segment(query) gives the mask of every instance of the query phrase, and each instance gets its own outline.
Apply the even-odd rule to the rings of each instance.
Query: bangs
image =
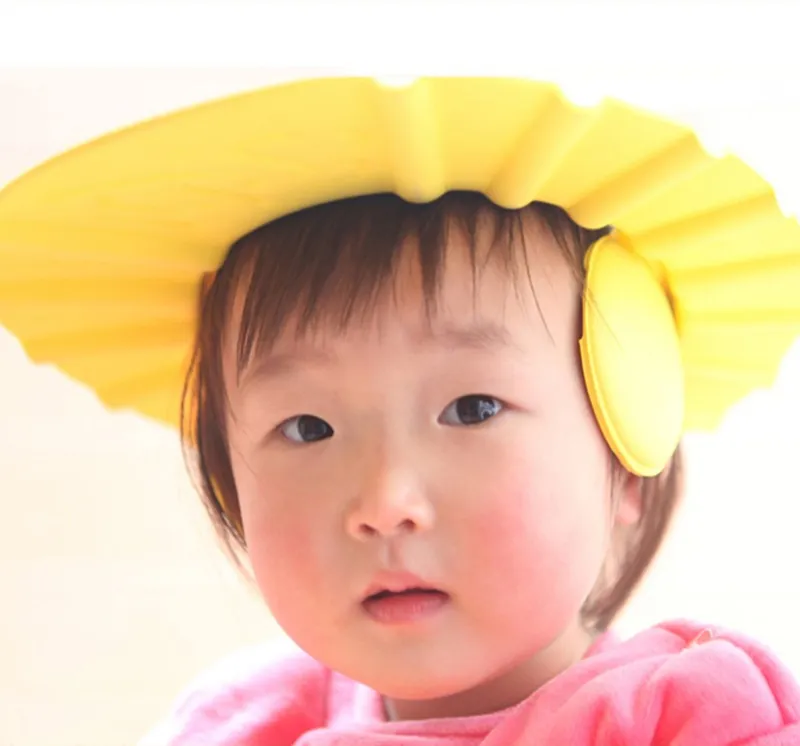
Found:
[[[497,262],[517,286],[522,278],[533,288],[525,244],[525,216],[536,215],[553,236],[576,275],[581,278],[584,251],[608,230],[586,231],[574,223],[560,207],[536,202],[520,210],[503,209],[478,193],[452,191],[432,203],[412,204],[393,194],[379,194],[346,199],[305,209],[264,225],[235,242],[215,277],[207,299],[227,323],[238,307],[237,365],[240,372],[254,357],[266,354],[290,325],[299,338],[322,327],[338,332],[370,318],[388,291],[394,293],[400,259],[412,251],[417,264],[426,316],[430,319],[435,313],[443,276],[448,242],[454,231],[465,239],[475,288],[481,267]]]

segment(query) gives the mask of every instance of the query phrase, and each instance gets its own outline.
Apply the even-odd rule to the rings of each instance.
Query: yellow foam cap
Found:
[[[234,239],[277,216],[323,201],[379,191],[393,191],[410,200],[426,202],[451,189],[480,191],[504,207],[518,207],[536,199],[561,205],[584,227],[615,226],[635,252],[661,273],[672,298],[685,377],[685,428],[714,428],[728,407],[755,388],[769,386],[789,345],[800,335],[800,226],[780,213],[770,186],[737,158],[707,155],[689,129],[610,100],[589,109],[570,104],[553,84],[514,79],[420,79],[399,89],[364,78],[313,80],[272,87],[191,108],[105,136],[41,165],[0,192],[0,322],[19,338],[33,361],[54,363],[68,375],[92,387],[110,408],[131,408],[165,423],[177,424],[180,393],[194,331],[197,290],[202,274],[215,268]]]

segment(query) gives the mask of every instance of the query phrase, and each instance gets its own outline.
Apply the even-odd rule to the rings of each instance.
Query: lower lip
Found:
[[[368,615],[382,624],[395,625],[417,622],[430,618],[442,609],[449,601],[447,594],[439,592],[413,592],[390,595],[375,599],[367,599],[362,604]]]

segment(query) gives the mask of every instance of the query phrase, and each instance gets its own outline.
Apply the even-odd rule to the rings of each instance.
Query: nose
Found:
[[[426,497],[421,482],[412,471],[389,464],[384,460],[376,459],[360,481],[358,493],[351,502],[346,519],[346,532],[356,540],[365,541],[377,538],[389,538],[428,531],[433,527],[435,520],[433,505]]]

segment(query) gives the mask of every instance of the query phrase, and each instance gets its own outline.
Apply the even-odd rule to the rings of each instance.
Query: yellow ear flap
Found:
[[[646,261],[625,247],[612,235],[597,241],[586,256],[587,281],[583,307],[583,332],[580,349],[585,381],[597,421],[611,449],[630,472],[640,476],[653,476],[663,470],[678,445],[683,429],[685,415],[684,378],[679,336],[673,311],[665,290],[656,274]]]

